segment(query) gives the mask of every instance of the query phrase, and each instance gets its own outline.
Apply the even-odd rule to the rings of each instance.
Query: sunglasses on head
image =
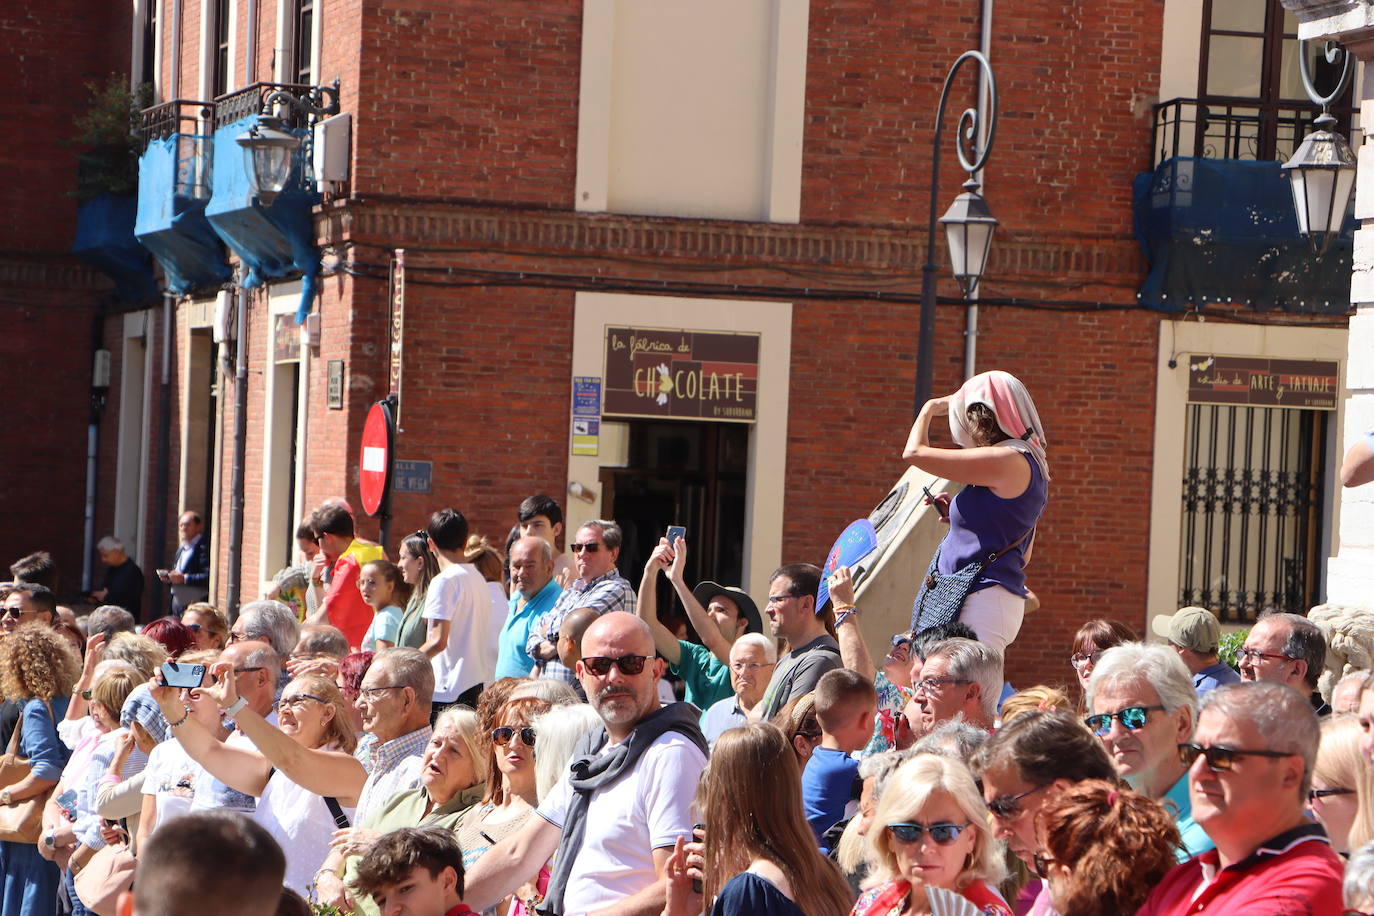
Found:
[[[1208,767],[1215,772],[1228,772],[1233,769],[1236,758],[1248,756],[1256,756],[1272,758],[1281,758],[1296,755],[1290,752],[1282,752],[1267,750],[1240,750],[1215,746],[1205,747],[1190,743],[1182,743],[1177,745],[1179,756],[1184,765],[1190,767],[1199,756],[1205,757]]]
[[[960,825],[949,823],[938,823],[926,825],[915,823],[888,824],[886,829],[896,841],[909,844],[920,842],[923,835],[928,833],[932,841],[939,845],[949,845],[957,839],[962,831],[968,828],[970,824]]]
[[[606,676],[614,664],[622,673],[628,675],[637,675],[641,673],[650,656],[638,655],[625,655],[616,658],[606,657],[583,657],[582,662],[587,671],[596,676]]]
[[[535,728],[529,726],[521,727],[501,726],[492,730],[491,737],[494,744],[505,747],[517,734],[522,743],[528,747],[534,747],[536,740]]]
[[[1111,731],[1111,723],[1113,719],[1119,720],[1125,729],[1132,731],[1142,728],[1147,724],[1149,711],[1164,710],[1162,705],[1138,705],[1124,708],[1115,713],[1096,714],[1085,717],[1083,721],[1098,737],[1104,737]]]
[[[602,544],[595,542],[588,542],[586,543],[572,543],[569,546],[573,553],[580,553],[584,551],[590,553],[595,553],[602,549]]]

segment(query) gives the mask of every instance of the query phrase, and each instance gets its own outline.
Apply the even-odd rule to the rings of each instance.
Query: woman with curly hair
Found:
[[[1176,866],[1181,839],[1171,815],[1152,799],[1104,780],[1086,780],[1066,790],[1041,810],[1042,851],[1034,856],[1037,871],[1047,883],[1054,909],[1066,916],[1121,916],[1135,913],[1166,872]]]
[[[57,734],[56,721],[65,714],[72,688],[80,674],[81,664],[66,640],[47,625],[23,625],[0,640],[0,696],[24,702],[19,727],[18,752],[30,762],[30,774],[0,790],[0,804],[7,807],[48,792],[59,780],[70,753]],[[0,911],[7,916],[35,916],[54,913],[61,875],[56,864],[42,859],[35,844],[0,841]]]

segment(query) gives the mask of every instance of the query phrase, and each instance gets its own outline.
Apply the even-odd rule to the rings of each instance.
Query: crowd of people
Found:
[[[1267,613],[1251,627],[1232,667],[1220,657],[1221,624],[1203,607],[1155,618],[1149,643],[1118,619],[1089,619],[1064,649],[1065,684],[1007,685],[1004,661],[1022,626],[1035,525],[1049,497],[1045,437],[1032,401],[1014,377],[992,373],[925,407],[912,429],[906,459],[965,486],[952,498],[930,496],[951,528],[919,586],[910,629],[892,635],[876,660],[851,571],[790,562],[773,573],[761,602],[736,583],[686,582],[688,540],[663,537],[633,584],[617,567],[622,532],[613,520],[592,520],[567,535],[557,501],[537,495],[521,504],[503,548],[470,532],[462,512],[443,508],[396,546],[366,542],[342,499],[323,504],[297,530],[302,562],[276,576],[267,595],[226,614],[200,599],[140,626],[130,609],[107,603],[79,617],[57,603],[51,561],[36,553],[13,566],[0,606],[0,913],[9,914],[411,914],[415,916],[586,914],[785,916],[1325,914],[1374,912],[1374,679],[1346,670],[1325,703],[1316,688],[1328,661],[1324,629],[1301,614]],[[183,532],[173,585],[197,564],[194,526]],[[958,449],[931,446],[929,425],[947,415]],[[659,607],[663,578],[683,610]]]

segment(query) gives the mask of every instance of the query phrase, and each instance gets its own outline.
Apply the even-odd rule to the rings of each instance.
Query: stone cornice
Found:
[[[74,259],[21,252],[0,252],[0,288],[56,288],[86,291],[98,293],[110,288],[111,284],[100,272]]]
[[[368,243],[385,247],[435,247],[526,254],[555,253],[609,258],[625,257],[661,260],[664,267],[711,264],[730,269],[812,268],[821,270],[879,272],[901,277],[915,277],[924,259],[924,233],[920,230],[838,225],[828,226],[683,219],[524,209],[503,209],[425,202],[365,200],[332,203],[317,211],[316,231],[319,244]],[[1128,237],[1057,239],[1009,237],[1002,233],[994,242],[988,272],[1019,277],[1134,286],[1146,270],[1136,242]]]

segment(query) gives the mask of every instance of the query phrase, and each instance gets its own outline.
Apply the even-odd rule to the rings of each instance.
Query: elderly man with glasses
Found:
[[[573,671],[559,661],[557,647],[560,627],[564,618],[575,609],[588,608],[600,616],[613,611],[637,612],[637,596],[633,585],[619,573],[616,567],[623,535],[617,523],[607,520],[592,520],[580,527],[570,548],[574,555],[577,579],[569,584],[558,597],[553,606],[531,626],[525,650],[537,662],[533,676],[561,680],[571,685],[577,681]]]
[[[940,725],[957,718],[987,731],[993,730],[1003,679],[1003,657],[996,650],[970,639],[952,638],[931,647],[918,667],[913,663],[912,687],[915,695],[912,702],[919,711],[912,728],[918,737],[928,734]]]
[[[1179,755],[1188,768],[1193,817],[1216,844],[1216,848],[1185,862],[1166,875],[1139,911],[1139,916],[1173,916],[1177,914],[1338,914],[1342,912],[1342,863],[1320,826],[1310,821],[1304,812],[1319,739],[1318,719],[1305,696],[1287,686],[1263,681],[1222,686],[1204,697],[1193,741],[1178,744]]]
[[[1181,835],[1183,846],[1177,851],[1180,861],[1214,847],[1212,841],[1192,817],[1186,767],[1180,759],[1177,747],[1192,736],[1198,699],[1189,670],[1171,647],[1130,642],[1106,650],[1090,678],[1087,694],[1089,714],[1083,721],[1103,743],[1120,775],[1135,791],[1162,803],[1169,810]]]

